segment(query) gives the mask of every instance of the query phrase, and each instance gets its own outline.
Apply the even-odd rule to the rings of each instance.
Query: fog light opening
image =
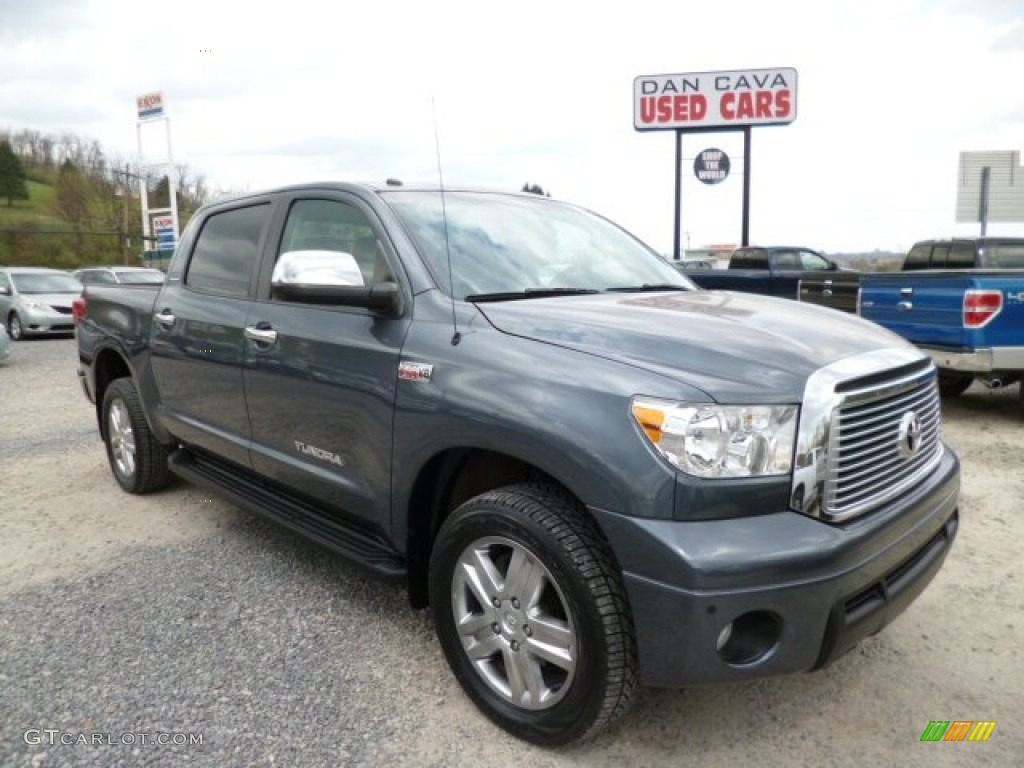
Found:
[[[746,665],[758,662],[774,649],[778,642],[781,634],[782,624],[780,617],[770,611],[754,611],[742,615],[725,626],[719,634],[716,644],[716,649],[720,657],[727,663],[733,665]]]

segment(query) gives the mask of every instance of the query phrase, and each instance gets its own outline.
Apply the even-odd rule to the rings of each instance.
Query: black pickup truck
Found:
[[[605,219],[578,207],[535,195],[346,184],[285,187],[201,208],[181,237],[164,286],[89,286],[75,305],[81,374],[117,482],[129,493],[153,492],[177,474],[384,574],[405,579],[413,606],[430,606],[441,646],[460,685],[485,714],[515,735],[539,744],[563,744],[597,732],[625,713],[639,685],[682,686],[809,671],[827,665],[905,610],[939,570],[958,531],[959,463],[942,438],[935,368],[927,356],[889,331],[855,317],[793,301],[698,289],[651,250]]]
[[[686,274],[695,282],[706,289],[741,291],[804,301],[855,313],[858,281],[856,272],[846,270],[817,251],[802,246],[748,246],[735,249],[731,255],[727,269],[694,271]]]

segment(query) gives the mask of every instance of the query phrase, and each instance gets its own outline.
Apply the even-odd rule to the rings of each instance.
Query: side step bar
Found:
[[[389,578],[397,578],[406,576],[405,561],[382,535],[364,527],[325,513],[316,506],[296,496],[271,486],[252,474],[200,453],[180,448],[171,455],[168,463],[170,470],[187,481],[212,490],[243,509],[257,513]]]

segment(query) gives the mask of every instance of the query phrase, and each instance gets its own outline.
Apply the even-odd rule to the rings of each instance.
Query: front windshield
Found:
[[[458,298],[567,289],[598,291],[652,286],[694,289],[693,284],[646,246],[605,219],[580,208],[546,198],[494,193],[445,192],[443,204],[438,191],[385,191],[381,196],[392,206],[420,250],[439,285]],[[451,262],[451,281],[445,243],[446,230]]]
[[[11,280],[19,292],[25,294],[70,293],[80,293],[83,289],[81,282],[69,274],[57,273],[23,273],[11,275]]]

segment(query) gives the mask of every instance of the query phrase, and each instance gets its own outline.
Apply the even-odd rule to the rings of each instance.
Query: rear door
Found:
[[[271,199],[255,199],[245,206],[226,208],[205,218],[194,238],[180,246],[192,250],[184,269],[172,273],[156,301],[152,326],[152,367],[159,394],[159,405],[169,429],[183,442],[206,449],[241,465],[248,465],[251,434],[242,380],[245,345],[243,332],[272,209]]]
[[[366,284],[401,279],[392,247],[371,207],[358,196],[334,191],[298,193],[282,199],[281,223],[275,227],[276,241],[263,270],[258,300],[253,304],[247,327],[244,382],[252,431],[252,468],[317,502],[350,521],[379,528],[389,519],[390,505],[392,434],[399,354],[410,320],[409,315],[390,318],[363,308],[306,304],[272,298],[269,274],[278,255],[299,249],[351,253],[360,269],[351,279]]]

